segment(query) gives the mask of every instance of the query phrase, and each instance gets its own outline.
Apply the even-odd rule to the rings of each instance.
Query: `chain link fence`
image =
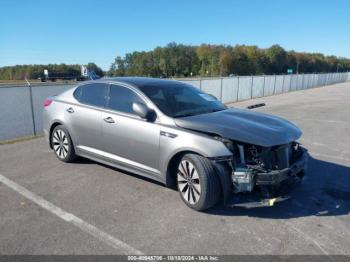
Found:
[[[343,82],[350,81],[350,73],[326,73],[324,74],[275,75],[251,76],[239,76],[223,78],[177,79],[178,80],[192,85],[204,91],[213,95],[224,103],[228,103],[233,102],[267,96],[328,85]],[[72,87],[77,84],[40,84],[27,87],[6,85],[2,84],[0,87],[0,141],[14,139],[27,136],[42,134],[42,105],[45,98],[58,94]]]

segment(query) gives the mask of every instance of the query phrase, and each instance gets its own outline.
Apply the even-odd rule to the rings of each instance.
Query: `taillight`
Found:
[[[45,99],[44,103],[43,101],[43,106],[46,107],[51,106],[49,105],[53,102],[52,101],[51,99]]]

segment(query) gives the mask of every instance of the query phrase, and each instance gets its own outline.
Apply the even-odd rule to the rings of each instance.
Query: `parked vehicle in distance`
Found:
[[[307,152],[296,141],[301,135],[301,131],[292,123],[278,117],[242,109],[228,108],[213,97],[190,85],[172,80],[132,77],[120,77],[86,82],[57,96],[49,98],[44,102],[44,131],[50,145],[59,160],[66,162],[74,161],[77,156],[84,157],[159,181],[170,187],[176,186],[183,201],[190,207],[197,210],[205,210],[215,205],[222,196],[226,204],[234,203],[235,196],[250,193],[260,198],[256,201],[262,205],[271,205],[276,201],[286,199],[280,190],[287,181],[302,178],[307,162]]]

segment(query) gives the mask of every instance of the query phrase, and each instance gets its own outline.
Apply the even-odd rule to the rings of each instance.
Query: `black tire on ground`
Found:
[[[187,206],[196,210],[201,211],[208,209],[214,206],[218,201],[221,195],[221,190],[219,178],[210,160],[206,158],[196,154],[185,154],[180,161],[178,166],[177,175],[177,186],[180,196]],[[200,186],[200,194],[198,194],[198,183]],[[194,178],[199,177],[199,181]],[[188,176],[184,173],[191,174]],[[199,176],[195,176],[196,172]],[[195,171],[192,170],[194,166]]]
[[[63,125],[59,125],[54,128],[54,129],[51,134],[50,140],[53,150],[55,154],[58,159],[64,162],[73,162],[77,157],[75,153],[74,146],[72,140],[68,131]]]

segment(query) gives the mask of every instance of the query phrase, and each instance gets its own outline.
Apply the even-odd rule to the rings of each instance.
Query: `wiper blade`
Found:
[[[183,117],[193,116],[196,114],[192,114],[188,113],[189,114],[176,115],[172,117],[176,118]]]
[[[205,111],[193,113],[189,113],[178,115],[173,116],[174,118],[181,117],[185,117],[199,115],[211,113],[221,111],[228,109],[226,108],[224,109],[214,109],[209,111]]]
[[[209,112],[217,112],[225,110],[226,109],[213,109],[213,110]]]

